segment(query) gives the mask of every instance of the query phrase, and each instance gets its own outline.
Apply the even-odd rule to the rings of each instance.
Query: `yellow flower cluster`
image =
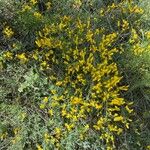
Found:
[[[81,7],[82,3],[82,1],[80,0],[74,0],[73,4],[73,8],[78,9]]]
[[[143,14],[144,12],[144,10],[136,5],[134,7],[130,7],[129,12],[130,10],[130,14],[131,13]]]
[[[9,51],[8,51],[4,53],[3,56],[5,59],[13,59],[13,53]]]
[[[141,38],[140,34],[143,34],[141,33],[140,32],[139,30],[139,34],[137,30],[133,29],[131,31],[131,36],[129,40],[129,41],[131,45],[132,52],[133,52],[135,56],[139,56],[141,57],[143,53],[148,52],[149,52],[149,44],[150,36],[149,31],[145,32],[144,35],[147,41],[147,43],[143,44]]]
[[[42,14],[41,14],[38,12],[34,12],[34,14],[33,14],[37,19],[41,19],[42,18]]]
[[[22,5],[22,8],[21,12],[27,12],[33,10],[34,7],[38,7],[37,6],[39,2],[38,0],[29,0],[29,1],[25,3]],[[49,2],[45,2],[46,9],[49,10],[51,9],[51,2],[47,1]],[[34,16],[39,18],[40,17],[41,19],[42,15],[38,12],[36,12],[35,11]]]
[[[17,58],[19,59],[21,63],[26,63],[28,60],[25,53],[20,53],[22,54],[17,54]]]
[[[8,133],[6,132],[2,133],[0,133],[0,140],[3,140],[7,138]]]
[[[122,78],[119,75],[117,65],[114,63],[112,58],[114,54],[118,52],[118,48],[111,45],[117,40],[118,34],[117,32],[102,35],[103,29],[92,29],[90,19],[84,22],[78,18],[77,20],[73,20],[69,16],[65,16],[60,19],[57,24],[53,24],[46,26],[39,32],[38,36],[35,41],[37,47],[36,54],[37,52],[37,57],[41,57],[45,63],[42,67],[46,69],[54,68],[60,66],[64,66],[61,68],[62,76],[58,72],[54,72],[49,76],[50,80],[54,83],[56,87],[64,89],[61,94],[55,89],[50,89],[50,102],[48,102],[46,98],[41,104],[39,108],[47,110],[50,117],[55,117],[59,110],[59,115],[66,120],[60,129],[65,132],[64,128],[69,132],[75,128],[76,126],[81,125],[81,122],[87,122],[87,125],[98,131],[100,136],[101,140],[106,142],[106,144],[109,148],[110,145],[115,148],[114,141],[116,133],[118,135],[122,133],[125,127],[127,127],[129,120],[127,119],[121,114],[122,108],[127,108],[127,112],[131,114],[132,110],[128,104],[123,98],[119,97],[119,92],[123,90],[127,90],[127,86],[118,86],[118,84]],[[61,36],[52,36],[57,34]],[[74,26],[72,26],[72,22],[74,22]],[[98,38],[102,40],[96,40],[98,36]],[[65,38],[63,37],[65,34]]]
[[[37,4],[38,1],[36,0],[30,0],[30,1],[33,5]]]
[[[14,34],[13,30],[8,26],[7,26],[3,29],[3,33],[6,37],[7,38],[11,38]]]

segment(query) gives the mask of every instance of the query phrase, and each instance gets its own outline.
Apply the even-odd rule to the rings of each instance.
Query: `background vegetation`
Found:
[[[74,150],[78,149],[93,150],[109,150],[113,149],[124,150],[150,150],[150,47],[150,31],[149,8],[150,4],[148,0],[80,0],[31,0],[27,1],[7,0],[0,0],[0,149],[21,150],[31,149],[46,150],[56,149],[65,150]]]

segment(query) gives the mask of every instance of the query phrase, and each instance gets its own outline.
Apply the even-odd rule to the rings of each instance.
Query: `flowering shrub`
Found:
[[[16,12],[16,22],[9,24],[6,22],[2,27],[2,42],[0,59],[1,71],[11,75],[11,71],[15,72],[17,76],[12,76],[18,83],[10,85],[11,89],[14,85],[15,93],[12,97],[13,101],[9,103],[5,102],[6,97],[12,93],[12,91],[7,93],[1,106],[4,115],[8,115],[13,120],[17,120],[15,124],[12,120],[9,124],[9,119],[2,118],[2,125],[1,140],[4,146],[13,149],[36,149],[40,150],[45,149],[105,149],[109,150],[126,148],[126,145],[121,145],[125,134],[129,129],[132,121],[131,117],[135,111],[132,108],[133,103],[128,101],[122,96],[128,89],[127,84],[123,84],[124,77],[121,74],[115,61],[117,57],[127,48],[126,43],[130,44],[130,51],[136,56],[140,56],[145,50],[148,44],[144,47],[141,43],[136,24],[143,11],[134,1],[125,1],[112,3],[108,1],[103,2],[99,9],[92,13],[91,11],[98,1],[88,4],[87,8],[92,7],[88,10],[91,14],[87,17],[84,11],[84,2],[80,1],[68,1],[66,6],[72,8],[73,15],[63,12],[59,14],[60,10],[65,8],[58,8],[55,1],[40,3],[35,0],[31,0],[23,4],[17,6],[22,9]],[[10,83],[4,78],[4,86]],[[23,71],[17,73],[15,67]],[[149,39],[149,31],[145,34]],[[12,144],[5,146],[8,141]],[[83,13],[83,17],[79,15]]]

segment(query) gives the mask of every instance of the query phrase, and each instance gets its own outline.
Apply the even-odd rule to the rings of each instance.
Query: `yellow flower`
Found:
[[[4,53],[3,57],[4,55],[4,58],[8,59],[12,59],[13,57],[13,53],[8,51],[9,52]]]
[[[47,25],[45,25],[44,29],[43,27],[43,32],[45,38],[50,32],[51,30],[51,27]],[[40,36],[41,36],[41,35],[40,34]]]
[[[81,0],[75,0],[73,6],[73,8],[79,9],[80,8],[82,4]]]
[[[37,144],[37,150],[42,150],[44,149],[40,146],[42,145]]]
[[[123,121],[123,117],[121,116],[118,116],[114,117],[114,119],[115,122],[122,121]]]
[[[148,39],[150,39],[150,31],[147,31],[145,34]]]
[[[48,142],[50,141],[50,135],[47,133],[45,133],[44,136],[45,141]]]
[[[42,14],[41,14],[38,12],[34,12],[34,14],[33,14],[37,19],[41,19],[42,18]]]
[[[87,41],[88,41],[92,43],[94,42],[93,37],[93,32],[89,30],[88,31],[86,37]]]
[[[44,62],[41,62],[40,66],[41,64],[41,67],[46,67],[47,66],[47,62],[46,61],[42,61]]]
[[[20,137],[19,136],[15,136],[11,141],[14,145],[16,143],[20,140]]]
[[[105,120],[103,119],[105,118],[100,118],[97,122],[97,124],[93,126],[96,130],[100,130],[103,126]]]
[[[34,6],[37,2],[37,0],[30,0],[30,1]]]
[[[144,52],[145,48],[140,45],[142,44],[139,43],[137,43],[133,45],[133,49],[134,55],[137,55],[135,56],[142,54]]]
[[[148,148],[145,150],[150,150],[150,145],[149,145],[145,148]]]
[[[32,54],[32,58],[36,60],[38,60],[38,56],[37,53],[33,53],[35,54]]]
[[[72,98],[71,103],[75,105],[77,104],[81,104],[82,102],[82,98],[77,97],[73,97],[75,98]]]
[[[122,98],[115,98],[117,99],[113,99],[110,103],[110,105],[116,105],[120,106],[124,104],[125,104],[124,99]]]
[[[40,109],[44,109],[45,108],[45,104],[40,104]]]
[[[129,28],[129,25],[128,21],[127,21],[123,19],[122,27],[124,31],[125,30]]]
[[[59,148],[60,147],[60,143],[56,143],[56,147]]]
[[[67,115],[67,111],[63,109],[61,112],[62,116],[66,116]]]
[[[17,48],[17,44],[15,43],[13,43],[12,46],[15,50]]]
[[[25,55],[25,53],[20,53],[22,54],[18,54],[17,57],[22,63],[26,63],[28,60]]]
[[[143,14],[144,10],[136,5],[137,6],[132,7],[130,10],[131,13],[134,13]]]
[[[10,27],[8,26],[6,26],[3,31],[3,33],[7,38],[11,38],[14,34],[14,33]]]
[[[59,82],[56,82],[56,86],[61,86],[63,83],[61,81],[57,81]]]
[[[46,103],[48,102],[48,97],[44,97],[43,102]]]
[[[14,128],[13,133],[14,131],[15,136],[19,131],[21,129],[18,128]]]
[[[1,60],[0,62],[0,70],[4,69],[3,68],[3,64]]]
[[[125,107],[128,112],[129,113],[133,112],[133,109],[131,109],[127,106]]]
[[[108,125],[109,130],[113,132],[117,132],[117,134],[120,134],[122,131],[122,129],[117,127],[118,126],[112,125]]]
[[[71,132],[72,128],[74,128],[74,124],[69,124],[65,123],[65,126],[69,132],[70,130]]]
[[[7,132],[0,134],[0,139],[2,140],[6,138],[8,134]]]
[[[32,9],[29,5],[24,5],[22,9],[22,12],[28,11]]]
[[[26,113],[22,113],[21,116],[22,121],[25,119],[26,115]]]
[[[51,2],[47,2],[46,5],[48,11],[51,7]]]
[[[41,40],[37,39],[35,42],[38,47],[42,47],[42,43],[43,44]]]
[[[55,133],[57,136],[58,138],[61,134],[61,129],[57,127],[55,129]]]
[[[102,8],[100,11],[100,15],[103,16],[104,16],[104,10]]]
[[[53,114],[53,110],[51,108],[48,112],[48,113],[51,117]]]
[[[89,129],[89,125],[87,125],[89,124],[85,125],[84,129],[87,130]]]
[[[129,129],[129,123],[125,123],[126,128]]]
[[[53,95],[56,94],[57,91],[54,89],[50,90],[50,91]]]

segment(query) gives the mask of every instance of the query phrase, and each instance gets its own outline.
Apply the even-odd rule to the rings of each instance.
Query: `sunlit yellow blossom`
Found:
[[[129,113],[133,112],[133,109],[131,109],[127,106],[125,107],[128,112]]]
[[[77,97],[74,97],[71,101],[72,104],[80,104],[82,101],[82,99]]]
[[[33,8],[31,6],[27,5],[23,5],[22,12],[31,10]]]
[[[108,125],[109,130],[113,132],[115,132],[119,135],[121,132],[122,134],[123,129],[119,128],[115,125]]]
[[[46,36],[50,33],[51,30],[49,26],[45,26],[43,29],[43,33],[45,37]],[[40,34],[39,35],[42,37]]]
[[[114,117],[114,120],[115,122],[119,121],[123,121],[123,117],[121,116],[118,116]]]
[[[37,2],[37,0],[30,0],[30,1],[34,6]]]
[[[97,122],[97,124],[93,126],[96,130],[100,130],[102,128],[105,121],[105,119],[104,118],[100,118]]]
[[[51,7],[51,2],[47,2],[46,5],[48,11]]]
[[[61,86],[63,83],[61,81],[57,81],[59,82],[56,82],[56,86]]]
[[[150,150],[150,145],[149,145],[145,148],[147,148],[147,150]]]
[[[8,26],[7,26],[3,29],[3,33],[7,38],[11,38],[14,34],[13,30]]]
[[[136,5],[130,9],[130,12],[133,13],[143,14],[144,10]]]
[[[53,110],[51,108],[49,111],[48,109],[48,113],[51,117],[53,114]]]
[[[38,47],[41,47],[42,45],[42,41],[37,39],[35,42]]]
[[[89,129],[89,125],[87,125],[89,124],[85,125],[84,129],[85,127],[85,130],[88,130]]]
[[[150,31],[147,31],[145,34],[148,39],[150,39]]]
[[[20,129],[18,128],[14,128],[13,132],[14,132],[15,135],[18,134],[18,133]]]
[[[26,56],[25,57],[25,53],[20,53],[22,54],[18,54],[17,57],[22,63],[26,63],[28,60]]]
[[[9,52],[7,52],[3,54],[4,58],[9,59],[13,59],[13,53],[8,51]]]
[[[45,133],[44,136],[45,141],[48,142],[50,141],[50,135],[47,133]]]
[[[75,0],[73,4],[73,8],[79,9],[80,8],[82,4],[81,0]]]
[[[82,135],[81,133],[79,137],[82,141],[84,138],[83,133]]]
[[[26,113],[22,113],[21,116],[22,121],[26,118],[27,114]]]
[[[134,53],[136,56],[141,55],[144,51],[145,50],[143,46],[142,48],[142,45],[139,43],[137,43],[133,45],[132,49]]]
[[[123,30],[125,30],[129,28],[129,24],[127,20],[123,20],[122,26]]]
[[[37,150],[43,150],[42,146],[38,144],[37,145]]]
[[[89,30],[88,31],[86,37],[87,41],[91,42],[91,43],[95,42],[93,40],[93,32]]]
[[[36,60],[38,60],[38,56],[37,53],[35,53],[31,56]]]
[[[124,99],[122,98],[115,98],[117,99],[113,99],[110,104],[111,105],[116,105],[120,106],[124,104],[125,104]]]
[[[61,135],[61,129],[57,127],[55,129],[55,133],[57,136],[57,137]]]
[[[40,104],[40,109],[44,109],[45,108],[45,104]]]
[[[7,138],[8,133],[6,132],[2,133],[0,133],[0,140],[3,140]]]
[[[42,61],[40,65],[43,67],[47,66],[47,62],[45,61],[43,61],[43,63]]]
[[[16,135],[11,141],[13,144],[17,143],[20,139],[20,137]]]
[[[46,103],[48,102],[48,97],[44,97],[43,102]]]
[[[66,116],[67,115],[67,111],[63,109],[61,112],[62,116]]]
[[[100,11],[100,15],[103,16],[104,16],[104,10],[102,8]]]
[[[41,19],[42,18],[42,14],[41,14],[38,12],[34,12],[34,14],[33,14],[37,19]]]
[[[65,127],[66,127],[68,131],[70,131],[74,128],[74,124],[69,124],[65,123]]]

